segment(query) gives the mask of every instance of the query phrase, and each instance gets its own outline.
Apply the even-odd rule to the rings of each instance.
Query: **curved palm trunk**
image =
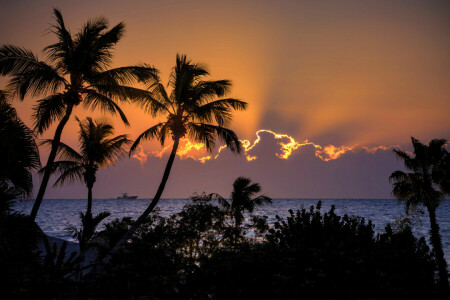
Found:
[[[156,193],[150,204],[141,216],[136,220],[127,233],[122,236],[122,237],[108,253],[102,261],[101,265],[97,265],[91,273],[93,273],[88,283],[92,284],[96,278],[102,271],[104,265],[108,263],[111,259],[131,237],[137,229],[139,227],[143,224],[145,220],[153,210],[159,201],[163,192],[169,176],[176,154],[179,143],[179,138],[174,139],[174,143],[171,154],[168,161],[160,184]]]
[[[44,196],[48,182],[50,177],[53,164],[57,153],[58,147],[63,129],[69,119],[73,109],[73,105],[69,105],[66,110],[66,112],[64,116],[61,120],[57,127],[52,144],[51,152],[50,152],[45,170],[41,184],[34,204],[30,216],[30,218],[34,221]]]
[[[442,292],[447,292],[449,287],[448,275],[447,268],[447,264],[445,260],[443,251],[439,225],[437,224],[436,215],[436,209],[432,207],[427,207],[429,213],[431,229],[430,232],[430,238],[432,246],[436,256],[436,260],[438,265],[439,278],[439,287]]]

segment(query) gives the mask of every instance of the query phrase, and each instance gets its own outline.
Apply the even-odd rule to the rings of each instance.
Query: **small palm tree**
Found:
[[[80,245],[81,266],[83,266],[86,252],[98,226],[104,219],[110,215],[109,212],[102,212],[95,216],[92,215],[92,192],[93,186],[96,180],[96,174],[99,168],[107,166],[114,163],[125,154],[124,147],[132,142],[124,135],[119,135],[115,137],[107,138],[114,134],[113,126],[105,122],[96,122],[89,117],[83,122],[77,119],[79,126],[79,135],[80,153],[64,143],[60,142],[57,154],[64,160],[55,161],[51,173],[59,173],[60,175],[54,185],[61,185],[75,181],[84,181],[88,189],[88,198],[86,214],[80,213],[80,216],[82,225],[80,229],[73,226],[67,227],[74,238],[78,240]],[[46,140],[41,144],[48,145],[53,145],[53,140]],[[79,275],[81,280],[82,273],[80,270]],[[45,172],[46,166],[40,172]]]
[[[404,151],[395,149],[396,156],[403,160],[406,168],[412,172],[408,173],[401,171],[396,171],[391,174],[390,181],[393,182],[393,193],[400,201],[405,202],[407,213],[410,207],[422,205],[428,210],[431,228],[430,233],[430,238],[436,258],[438,266],[440,278],[440,286],[442,290],[447,290],[449,285],[448,280],[447,265],[444,256],[439,226],[436,217],[436,210],[444,197],[443,191],[445,191],[442,178],[437,174],[442,174],[442,168],[443,160],[448,159],[448,153],[445,149],[446,140],[442,139],[434,139],[427,145],[422,144],[416,138],[411,138],[414,149],[414,153],[412,157]]]
[[[39,151],[32,132],[20,119],[17,115],[16,111],[8,101],[9,95],[4,91],[0,90],[0,214],[9,212],[11,203],[14,198],[30,194],[33,186],[31,171],[40,168]]]
[[[80,152],[78,152],[63,142],[60,142],[57,153],[63,160],[55,161],[52,167],[51,173],[58,173],[59,177],[54,185],[62,185],[76,181],[84,181],[88,190],[88,198],[86,216],[92,216],[92,191],[98,169],[114,163],[125,154],[125,146],[130,144],[131,142],[126,135],[119,135],[111,138],[107,138],[114,134],[113,126],[106,122],[95,121],[88,117],[84,122],[77,119],[79,126],[79,136]],[[41,143],[44,145],[53,145],[53,140],[46,140]],[[40,171],[45,172],[48,165]]]
[[[217,200],[221,206],[229,210],[234,219],[236,229],[240,229],[242,223],[244,218],[243,213],[247,211],[247,212],[252,213],[256,208],[261,207],[267,204],[272,204],[272,199],[268,197],[263,195],[253,198],[255,195],[261,191],[261,186],[257,183],[252,183],[251,179],[243,177],[238,177],[233,184],[233,190],[230,196],[230,199],[228,200],[216,193],[211,194],[212,198]]]
[[[77,34],[71,34],[65,25],[61,12],[54,8],[54,16],[56,23],[49,30],[58,38],[55,43],[43,48],[47,57],[46,61],[39,60],[36,54],[26,49],[11,45],[4,45],[0,47],[0,74],[12,76],[9,87],[22,101],[26,96],[44,97],[36,103],[34,114],[35,129],[40,135],[51,126],[54,122],[59,121],[55,132],[51,149],[47,162],[47,166],[30,216],[34,221],[45,193],[61,137],[62,132],[74,109],[81,104],[86,108],[94,109],[98,108],[113,114],[119,114],[124,123],[128,125],[128,121],[125,115],[117,104],[118,100],[123,101],[134,100],[138,102],[146,98],[145,104],[152,104],[150,92],[128,86],[133,83],[143,81],[155,75],[155,69],[145,65],[140,65],[108,69],[111,63],[113,46],[120,40],[124,33],[124,24],[120,23],[108,30],[108,21],[104,18],[99,18],[88,21]],[[149,109],[160,104],[155,102]]]
[[[168,85],[172,90],[168,93],[158,77],[153,77],[149,89],[153,96],[148,104],[143,103],[143,105],[150,106],[158,103],[152,111],[159,111],[167,116],[166,121],[155,125],[142,133],[136,140],[130,150],[130,155],[143,140],[157,138],[163,147],[167,137],[171,137],[173,141],[172,149],[160,184],[157,191],[150,204],[141,216],[136,221],[111,251],[111,254],[117,252],[120,248],[131,236],[135,231],[145,220],[157,204],[163,192],[171,170],[177,151],[180,139],[187,136],[196,142],[203,143],[208,151],[212,151],[217,136],[234,152],[241,153],[242,146],[236,134],[226,127],[232,120],[232,110],[244,110],[248,105],[244,102],[233,98],[217,99],[226,95],[230,90],[232,83],[228,80],[207,81],[203,79],[210,74],[205,67],[199,64],[192,63],[185,55],[177,55],[176,64],[171,73]],[[108,255],[104,261],[109,260],[112,255]]]

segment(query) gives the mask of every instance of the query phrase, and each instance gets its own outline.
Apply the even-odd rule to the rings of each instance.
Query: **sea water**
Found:
[[[322,212],[328,211],[332,205],[335,205],[337,215],[359,216],[372,221],[376,232],[382,232],[387,224],[396,220],[404,213],[404,206],[393,199],[285,199],[273,199],[273,203],[256,210],[254,214],[268,216],[268,221],[271,226],[276,220],[276,215],[284,218],[289,215],[289,210],[299,210],[302,206],[308,208],[312,205],[316,205],[318,201],[322,200]],[[69,225],[80,226],[80,220],[79,213],[86,210],[87,199],[44,199],[37,216],[36,221],[45,233],[52,236],[68,240],[73,240],[66,229]],[[133,200],[115,199],[93,199],[93,214],[108,210],[112,214],[102,222],[98,229],[102,229],[104,223],[109,222],[116,218],[129,217],[136,219],[150,203],[151,199],[137,199]],[[450,265],[450,200],[446,200],[441,203],[437,211],[438,222],[441,229],[443,247],[447,261]],[[161,199],[157,206],[160,216],[168,217],[181,211],[184,205],[188,203],[189,199]],[[419,217],[420,222],[413,229],[415,236],[425,236],[429,243],[429,222],[428,215],[425,209],[423,216]],[[34,200],[18,200],[14,208],[27,214],[31,212]]]

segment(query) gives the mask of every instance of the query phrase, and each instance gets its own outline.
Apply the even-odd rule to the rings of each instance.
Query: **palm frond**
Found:
[[[96,54],[95,59],[96,62],[100,62],[99,67],[96,71],[100,71],[110,64],[112,55],[111,51],[116,43],[123,37],[125,30],[125,25],[122,21],[108,31],[102,33],[96,41],[95,46]],[[103,20],[99,19],[100,23]]]
[[[0,73],[3,75],[10,75],[12,78],[8,86],[12,90],[18,95],[22,101],[27,94],[34,96],[49,93],[54,93],[67,84],[67,81],[61,76],[59,74],[56,69],[46,63],[41,61],[29,50],[11,45],[5,45],[0,48]]]
[[[406,152],[400,149],[395,149],[392,151],[396,154],[397,158],[402,159],[406,167],[411,170],[420,171],[420,167],[421,167],[414,158],[409,156]]]
[[[76,181],[81,181],[83,174],[85,170],[83,166],[80,162],[68,160],[61,160],[53,162],[51,170],[51,174],[58,174],[60,175],[58,179],[54,184],[55,188],[58,185],[62,186],[66,183],[72,183]],[[39,170],[38,174],[43,174],[48,169],[48,165]],[[59,179],[65,174],[66,178]]]
[[[40,135],[47,129],[48,129],[53,122],[61,118],[65,112],[66,106],[64,102],[64,94],[57,93],[59,94],[52,95],[46,98],[36,101],[38,102],[34,109],[33,117],[34,121],[35,129]]]
[[[149,65],[145,64],[142,64],[134,66],[121,67],[104,71],[99,73],[95,73],[90,79],[89,77],[89,82],[94,82],[98,84],[111,85],[123,85],[132,84],[136,82],[142,82],[155,81],[158,77],[159,71],[153,67]]]
[[[56,62],[56,68],[63,73],[67,73],[68,71],[73,69],[74,61],[73,53],[74,49],[74,42],[71,34],[66,27],[60,10],[54,8],[54,16],[56,23],[50,27],[49,31],[57,36],[58,40],[57,42],[48,46],[43,49],[51,60]]]
[[[194,107],[192,111],[192,119],[195,121],[211,123],[214,117],[216,123],[220,126],[224,126],[228,124],[232,119],[232,115],[231,110],[245,110],[248,104],[237,99],[228,98],[230,99],[222,99],[210,102],[203,105]]]
[[[112,54],[111,51],[112,46],[118,41],[123,32],[123,25],[121,22],[111,30],[117,35],[112,34],[108,34],[112,31],[104,32],[108,26],[108,22],[104,17],[99,17],[94,19],[89,20],[75,36],[74,42],[73,59],[73,69],[69,72],[83,74],[89,78],[90,74],[94,74],[103,70],[111,63]],[[107,37],[103,41],[99,41],[106,33]],[[89,48],[89,52],[85,50]]]
[[[8,88],[14,91],[17,96],[22,100],[28,95],[33,97],[51,93],[52,94],[57,92],[67,85],[67,81],[57,73],[57,71],[50,66],[42,62],[40,65],[33,69],[14,75],[8,84]]]
[[[161,122],[151,127],[145,131],[140,135],[139,136],[132,145],[130,149],[129,154],[131,157],[131,154],[139,145],[142,141],[156,138],[160,139],[161,134],[166,134],[160,130],[163,128],[166,123],[165,122]]]
[[[73,163],[73,167],[70,167],[70,163],[60,168],[62,172],[57,171],[61,174],[57,180],[54,184],[54,187],[58,185],[62,186],[67,183],[72,183],[78,181],[82,182],[83,178],[83,173],[85,172],[85,168],[81,165],[79,164],[75,165],[75,162],[71,162]],[[64,167],[68,167],[65,170]]]
[[[8,103],[10,98],[10,94],[6,91],[2,90],[0,90],[0,104],[6,104]]]
[[[232,152],[240,153],[242,150],[242,145],[237,136],[232,130],[222,127],[208,124],[200,123],[194,123],[190,122],[189,126],[192,131],[189,135],[197,141],[204,143],[206,148],[211,151],[214,146],[214,137],[213,133],[223,142],[229,147]]]
[[[39,151],[32,132],[20,119],[17,115],[16,110],[7,102],[0,102],[0,166],[0,181],[5,181],[11,183],[16,189],[21,191],[26,194],[31,192],[32,186],[31,170],[40,168]]]
[[[267,204],[272,204],[272,200],[271,198],[264,195],[261,195],[252,200],[255,202],[255,203],[257,207],[261,207]]]
[[[185,55],[181,55],[177,54],[176,61],[176,65],[173,69],[170,76],[168,85],[173,88],[170,99],[177,99],[177,102],[181,104],[193,98],[194,94],[193,87],[200,81],[203,76],[209,75],[209,73],[206,68],[206,67],[199,64],[193,64]]]
[[[19,47],[12,45],[3,45],[0,49],[0,74],[4,76],[9,75],[13,76],[19,74],[27,72],[34,69],[41,64],[40,62],[35,54],[29,50]]]
[[[136,104],[140,107],[145,111],[155,117],[159,112],[168,111],[167,107],[162,103],[158,101],[151,92],[136,88],[124,86],[97,84],[91,82],[90,88],[94,88],[100,93],[117,100],[124,101],[131,101]]]
[[[90,89],[84,89],[83,93],[86,93],[84,99],[83,104],[85,108],[92,107],[90,108],[94,109],[98,107],[103,111],[108,112],[114,115],[118,113],[123,122],[128,126],[130,125],[124,113],[121,109],[113,100],[106,96],[99,93],[94,90]]]
[[[128,139],[128,135],[120,135],[111,139],[107,139],[103,141],[103,151],[101,159],[98,162],[99,166],[103,167],[109,164],[113,164],[125,154],[124,149],[125,146],[129,145],[132,141]]]
[[[189,138],[190,138],[199,143],[200,143],[204,144],[206,149],[210,152],[214,149],[215,145],[215,133],[214,128],[204,125],[206,124],[196,123],[191,122],[187,124]]]
[[[230,80],[217,80],[215,81],[199,81],[193,88],[193,98],[200,104],[201,104],[207,101],[215,99],[217,97],[222,97],[230,92],[232,84]]]
[[[60,158],[67,159],[74,161],[81,162],[83,158],[82,159],[82,155],[78,153],[78,152],[68,145],[62,142],[59,142],[58,147],[57,154]],[[53,140],[51,139],[46,139],[42,141],[41,141],[40,145],[48,147],[50,150],[53,145]]]
[[[165,106],[166,106],[166,111],[168,111],[167,107],[170,107],[175,111],[174,103],[171,100],[167,93],[166,89],[165,89],[163,84],[158,80],[157,80],[149,86],[148,90],[152,95],[152,97]]]

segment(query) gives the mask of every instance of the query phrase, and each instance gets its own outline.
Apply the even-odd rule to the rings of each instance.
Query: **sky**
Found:
[[[30,49],[44,59],[43,48],[56,40],[48,30],[52,23],[52,8],[60,8],[66,24],[74,34],[89,18],[105,16],[112,26],[122,21],[126,23],[126,32],[115,48],[112,68],[144,62],[160,69],[162,80],[166,82],[177,53],[185,54],[194,61],[207,64],[213,79],[230,79],[233,83],[231,97],[248,102],[248,110],[234,114],[234,119],[230,126],[244,143],[247,151],[238,156],[218,147],[211,154],[193,147],[189,150],[189,141],[183,142],[164,193],[164,198],[183,198],[201,192],[229,195],[233,180],[239,176],[245,176],[262,185],[264,195],[276,198],[392,198],[388,177],[393,171],[404,168],[391,150],[398,147],[411,152],[411,135],[425,143],[435,138],[450,139],[450,2],[444,1],[134,1],[3,1],[0,13],[0,44],[12,44]],[[126,157],[114,165],[99,171],[94,189],[94,198],[112,198],[124,192],[150,199],[157,189],[170,151],[151,141],[143,144],[131,159]],[[130,121],[132,127],[125,127],[118,118],[87,111],[78,106],[64,131],[62,141],[77,148],[77,127],[73,117],[108,118],[115,126],[117,134],[128,134],[133,141],[140,133],[158,122],[134,105],[124,105],[123,109]],[[85,198],[88,192],[82,183],[61,187],[48,187],[45,198]],[[13,102],[20,116],[31,128],[33,124],[31,116],[36,99],[27,98],[22,102]],[[40,139],[53,137],[55,127],[51,127]],[[41,159],[44,165],[49,152],[41,147]],[[8,78],[0,78],[0,89],[6,86]],[[41,177],[34,177],[36,195]]]

